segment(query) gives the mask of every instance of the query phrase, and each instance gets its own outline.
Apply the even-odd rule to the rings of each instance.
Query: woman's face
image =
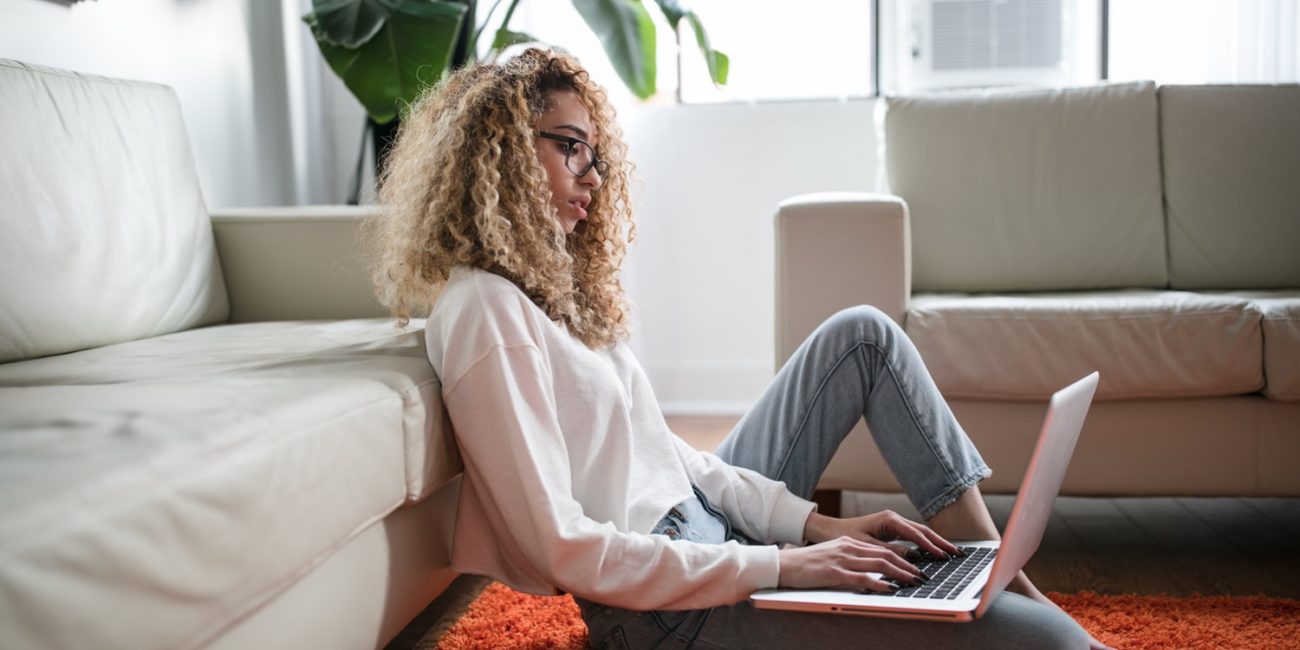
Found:
[[[535,137],[535,145],[540,162],[546,171],[552,202],[557,212],[557,221],[566,234],[572,233],[577,224],[588,216],[586,209],[603,180],[593,163],[599,134],[595,133],[589,114],[574,91],[555,91],[548,96],[547,109],[538,120],[538,133]]]

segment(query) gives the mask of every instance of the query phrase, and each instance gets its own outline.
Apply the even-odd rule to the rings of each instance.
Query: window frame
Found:
[[[870,0],[872,23],[871,32],[872,43],[871,88],[869,95],[843,98],[825,96],[821,97],[794,97],[775,99],[771,98],[744,100],[737,99],[714,102],[685,101],[684,97],[681,74],[683,53],[680,47],[676,53],[678,74],[675,97],[677,106],[707,106],[752,103],[767,103],[849,101],[865,99],[870,100],[878,99],[884,96],[882,88],[882,47],[881,8],[883,0]],[[1109,11],[1110,0],[1098,0],[1098,34],[1099,42],[1098,81],[1107,81],[1109,77]],[[908,0],[895,0],[902,2]]]

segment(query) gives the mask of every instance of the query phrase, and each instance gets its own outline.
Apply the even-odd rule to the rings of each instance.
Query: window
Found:
[[[883,2],[881,47],[884,66],[882,84],[885,93],[902,93],[948,88],[1014,85],[1064,85],[1094,82],[1100,77],[1100,0],[887,0]]]
[[[712,85],[688,22],[681,22],[680,47],[673,46],[671,30],[653,9],[659,31],[659,101],[672,101],[673,95],[685,103],[855,98],[953,88],[1024,85],[1049,86],[1090,84],[1102,79],[1152,79],[1160,83],[1296,82],[1300,62],[1296,36],[1300,35],[1300,0],[805,0],[789,3],[694,0],[688,4],[701,16],[714,46],[731,56],[730,77],[726,87]],[[631,96],[619,87],[595,37],[586,28],[568,0],[535,0],[520,3],[516,28],[564,45],[579,54],[618,99]]]
[[[1300,17],[1295,0],[1110,0],[1109,57],[1109,78],[1114,79],[1151,79],[1161,83],[1268,83],[1297,81],[1300,56],[1297,46]]]
[[[706,26],[712,44],[731,58],[728,84],[716,88],[709,79],[705,65],[694,43],[695,36],[684,20],[681,26],[681,100],[690,103],[787,99],[866,97],[874,95],[874,0],[803,0],[783,3],[724,0],[696,0],[690,4]]]

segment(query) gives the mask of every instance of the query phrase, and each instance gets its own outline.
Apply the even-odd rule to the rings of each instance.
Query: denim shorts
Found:
[[[647,639],[660,638],[670,647],[683,642],[688,646],[712,610],[664,611],[635,612],[612,607],[574,597],[592,634],[591,647],[597,650],[621,650],[643,644]],[[732,541],[747,545],[759,544],[733,528],[725,514],[711,504],[699,488],[693,485],[694,496],[671,508],[651,530],[651,534],[663,535],[671,539],[710,544],[720,544]],[[603,623],[611,619],[618,622],[613,627]]]
[[[652,529],[651,534],[664,535],[674,540],[678,539],[709,544],[720,544],[733,539],[743,544],[753,544],[751,540],[733,529],[727,517],[711,504],[699,488],[693,485],[694,497],[686,500],[670,509]]]

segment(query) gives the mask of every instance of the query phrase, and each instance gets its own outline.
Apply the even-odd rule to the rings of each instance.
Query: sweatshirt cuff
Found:
[[[805,540],[803,534],[808,517],[817,508],[816,504],[798,497],[784,489],[776,501],[771,518],[770,533],[774,540],[783,543],[803,544]]]
[[[743,570],[739,573],[737,587],[738,601],[746,599],[753,593],[759,590],[778,587],[780,567],[779,562],[779,550],[777,546],[769,545],[755,545],[751,546],[741,545],[738,550],[741,554]]]

